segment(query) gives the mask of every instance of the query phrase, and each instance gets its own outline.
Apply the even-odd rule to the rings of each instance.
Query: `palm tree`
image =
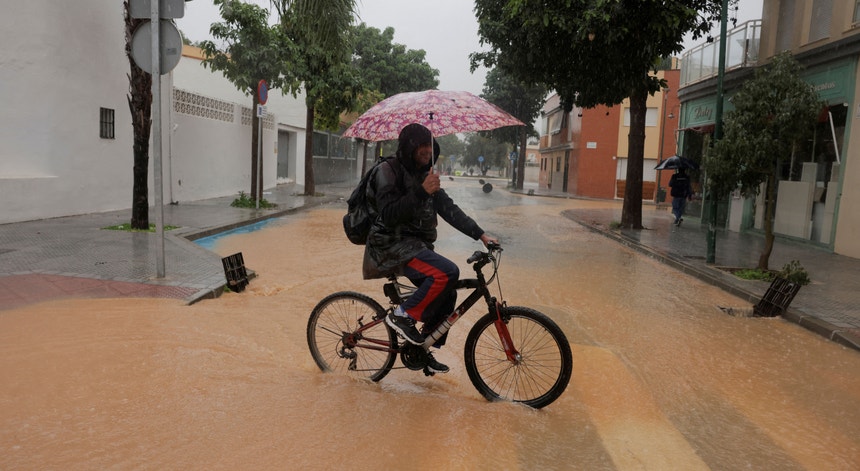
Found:
[[[124,11],[126,50],[130,65],[129,82],[129,94],[127,98],[132,119],[133,133],[133,194],[132,211],[130,224],[133,229],[149,230],[148,178],[149,142],[151,126],[152,86],[152,76],[137,66],[131,56],[131,38],[138,25],[148,20],[131,18],[129,10],[129,1],[125,0],[124,5]]]

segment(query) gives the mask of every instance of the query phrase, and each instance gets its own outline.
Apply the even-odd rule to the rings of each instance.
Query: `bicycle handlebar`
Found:
[[[496,243],[492,243],[487,244],[487,252],[481,251],[476,251],[467,259],[467,263],[472,264],[479,261],[484,260],[488,261],[493,253],[497,253],[502,251],[501,245]]]

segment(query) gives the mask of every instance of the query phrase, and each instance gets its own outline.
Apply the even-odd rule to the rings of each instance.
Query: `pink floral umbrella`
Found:
[[[434,136],[439,136],[463,132],[489,130],[507,126],[522,126],[522,122],[495,105],[468,92],[462,91],[450,91],[428,90],[420,92],[407,92],[392,96],[378,103],[363,114],[344,132],[343,136],[363,139],[369,141],[396,140],[402,128],[411,123],[420,123],[429,129]]]

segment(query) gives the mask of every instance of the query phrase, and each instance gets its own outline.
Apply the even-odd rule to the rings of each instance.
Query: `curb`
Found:
[[[199,249],[215,254],[194,242],[196,240],[260,222],[296,213],[303,210],[338,201],[343,198],[337,194],[332,196],[312,197],[312,201],[293,207],[281,210],[275,210],[269,213],[238,222],[228,224],[221,226],[211,227],[194,232],[190,232],[186,234],[175,234],[178,243],[190,244]],[[200,290],[193,295],[183,300],[188,306],[206,299],[215,299],[221,296],[227,286],[226,276],[223,282]],[[256,273],[248,268],[248,280],[256,279]]]
[[[615,231],[608,231],[565,214],[563,215],[569,219],[591,230],[669,266],[706,282],[755,305],[761,300],[761,296],[740,288],[721,279],[717,274],[694,267],[670,255],[654,250],[635,241]],[[842,328],[831,323],[789,307],[782,315],[783,319],[794,323],[845,347],[860,351],[860,338]]]

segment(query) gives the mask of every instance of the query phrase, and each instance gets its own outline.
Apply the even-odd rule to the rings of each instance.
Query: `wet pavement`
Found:
[[[179,227],[164,234],[165,277],[157,278],[157,238],[155,234],[105,230],[104,227],[128,222],[131,210],[126,210],[0,225],[0,311],[56,298],[109,298],[152,297],[181,299],[188,303],[218,296],[227,283],[220,256],[193,241],[324,204],[343,204],[353,185],[345,184],[317,185],[318,196],[302,196],[303,187],[292,184],[283,184],[265,193],[263,198],[278,205],[273,209],[246,209],[229,207],[232,196],[164,206],[164,224]],[[564,216],[653,258],[719,287],[749,302],[747,306],[727,306],[737,314],[749,313],[770,285],[766,282],[741,280],[718,267],[755,267],[764,238],[757,234],[717,231],[716,264],[706,264],[706,231],[695,218],[686,218],[681,227],[674,227],[670,210],[664,205],[643,204],[643,230],[616,230],[613,223],[621,220],[621,204],[619,200],[613,209],[576,209],[565,211]],[[830,253],[825,250],[777,237],[769,266],[778,269],[790,261],[798,259],[811,276],[812,284],[802,287],[783,317],[842,345],[860,351],[860,292],[856,288],[860,273],[860,260]],[[527,198],[555,197],[570,198],[568,194],[543,191],[528,187],[534,195],[522,194]],[[684,286],[674,286],[670,280],[645,280],[654,283],[654,289],[684,291]],[[503,181],[494,182],[497,191],[505,191]]]

